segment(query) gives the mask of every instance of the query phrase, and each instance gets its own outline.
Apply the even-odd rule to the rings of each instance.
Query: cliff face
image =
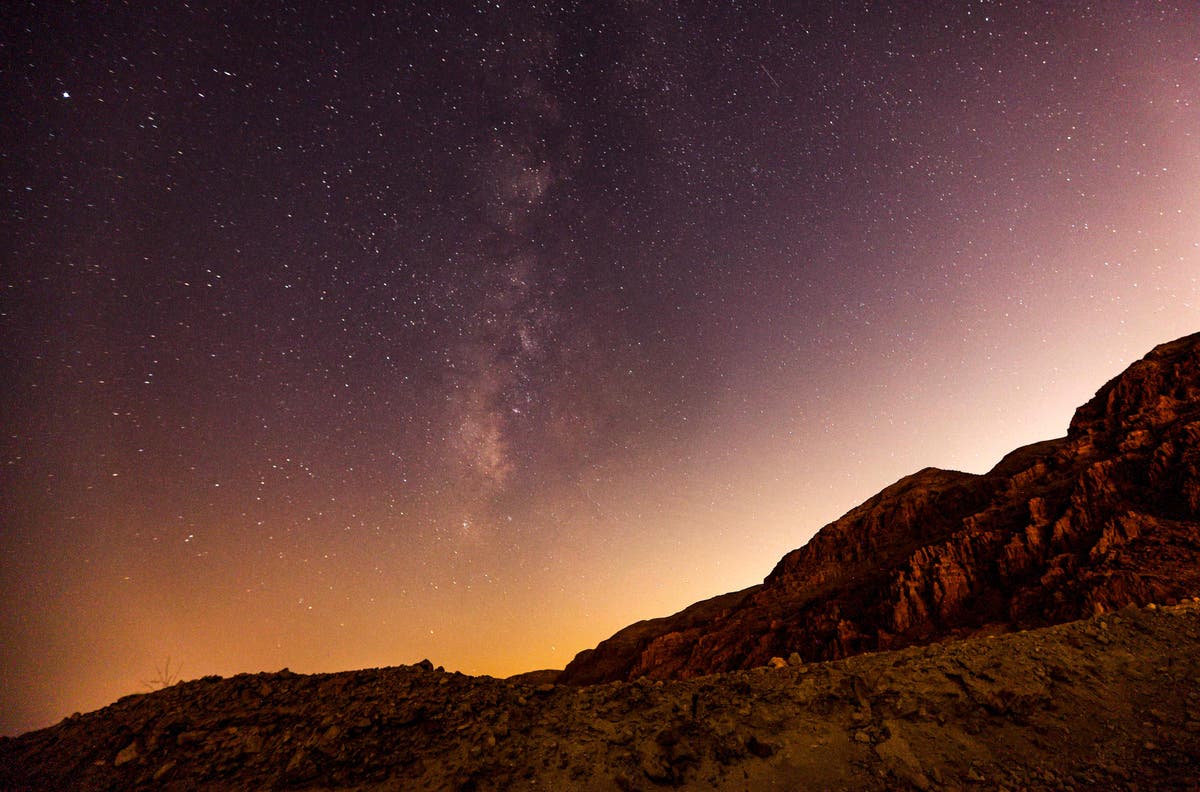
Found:
[[[1066,437],[1016,449],[984,476],[928,468],[897,482],[823,529],[808,544],[786,555],[760,586],[699,603],[673,616],[635,624],[575,658],[559,678],[563,683],[582,684],[639,677],[678,678],[756,666],[796,653],[810,662],[970,635],[1064,622],[1134,604],[1166,602],[1200,593],[1200,333],[1161,345],[1110,382],[1076,412]]]

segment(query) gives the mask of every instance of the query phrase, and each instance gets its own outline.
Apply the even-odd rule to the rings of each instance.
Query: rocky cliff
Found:
[[[1014,450],[986,474],[978,475],[929,468],[902,479],[821,530],[808,544],[784,556],[762,585],[696,604],[676,615],[635,624],[575,658],[559,679],[563,683],[584,684],[615,680],[680,678],[763,665],[775,656],[825,660],[959,637],[1059,623],[1135,604],[1172,601],[1200,592],[1200,333],[1159,346],[1107,384],[1075,414],[1066,436]]]

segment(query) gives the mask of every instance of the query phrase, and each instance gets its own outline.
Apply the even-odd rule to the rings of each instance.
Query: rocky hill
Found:
[[[928,468],[897,482],[821,530],[808,544],[786,555],[761,585],[700,603],[672,616],[634,624],[572,660],[559,680],[584,685],[614,680],[681,678],[764,665],[773,656],[826,660],[941,640],[1059,623],[1135,604],[1166,601],[1200,592],[1200,333],[1158,347],[1107,384],[1075,414],[1066,436],[1017,449],[983,476]]]
[[[443,673],[429,664],[309,676],[285,672],[196,680],[150,694],[131,696],[103,709],[18,738],[0,739],[0,790],[249,790],[284,789],[432,790],[646,790],[663,787],[744,790],[1054,789],[1195,790],[1200,776],[1200,601],[1170,607],[1130,608],[1068,625],[811,664],[776,659],[769,667],[684,680],[579,686],[539,685]]]

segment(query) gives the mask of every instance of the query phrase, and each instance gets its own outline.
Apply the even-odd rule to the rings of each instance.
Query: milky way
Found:
[[[452,669],[497,675],[561,665],[617,628],[762,579],[782,554],[887,483],[927,465],[983,471],[1017,445],[1062,434],[1074,407],[1154,344],[1198,330],[1200,291],[1200,11],[1193,2],[756,4],[619,2],[522,5],[445,3],[386,13],[352,3],[144,8],[9,4],[3,15],[3,323],[0,727],[12,734],[138,690],[169,655],[185,677],[280,669],[320,671],[431,660]]]

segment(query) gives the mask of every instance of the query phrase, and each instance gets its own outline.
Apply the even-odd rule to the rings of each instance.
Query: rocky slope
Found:
[[[1091,401],[1077,410],[1066,437],[1026,446],[1009,454],[987,474],[977,475],[928,468],[897,482],[822,530],[805,546],[786,555],[760,586],[699,603],[675,615],[635,624],[575,658],[558,680],[565,683],[586,684],[615,680],[682,678],[762,665],[774,656],[826,660],[957,637],[1059,623],[1135,604],[1166,601],[1200,592],[1200,333],[1161,345],[1104,386]]]
[[[805,665],[776,659],[769,667],[684,680],[580,686],[538,685],[444,673],[429,664],[311,676],[282,673],[199,679],[150,694],[131,696],[103,709],[21,737],[0,739],[0,790],[163,790],[355,789],[360,790],[646,790],[668,786],[693,789],[888,790],[920,789],[1195,790],[1200,776],[1200,600],[1171,607],[1130,608],[1068,625]]]

